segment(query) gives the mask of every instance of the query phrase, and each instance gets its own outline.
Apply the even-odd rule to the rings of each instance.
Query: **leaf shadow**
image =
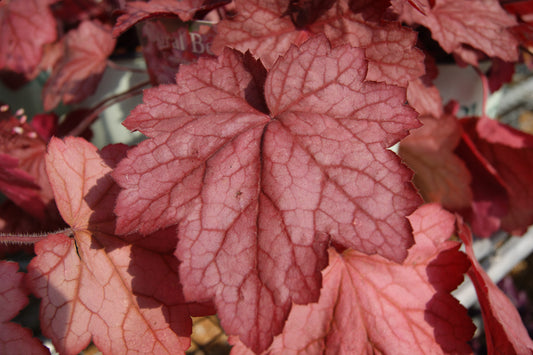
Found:
[[[210,315],[215,313],[214,307],[210,304],[196,304],[187,302],[182,291],[182,286],[179,279],[179,260],[173,255],[177,244],[177,226],[171,226],[146,236],[136,233],[124,236],[115,235],[116,216],[113,210],[120,191],[119,187],[108,173],[97,180],[95,185],[89,190],[85,197],[85,201],[93,211],[89,217],[88,228],[92,235],[90,249],[99,249],[106,253],[111,260],[117,260],[115,263],[128,266],[122,269],[122,278],[131,292],[140,313],[147,323],[155,329],[159,329],[163,327],[160,323],[165,322],[172,331],[179,337],[190,337],[192,330],[192,322],[190,316]],[[117,164],[115,160],[107,163],[113,167]],[[118,254],[122,254],[121,258],[114,259]]]
[[[476,328],[468,314],[468,311],[450,292],[456,288],[464,279],[464,274],[468,269],[470,265],[465,254],[458,251],[459,245],[440,252],[438,256],[428,264],[426,271],[430,284],[435,288],[436,292],[426,305],[424,312],[424,318],[427,323],[433,327],[433,334],[435,340],[445,353],[471,353],[471,349],[467,342],[471,340],[474,334]]]

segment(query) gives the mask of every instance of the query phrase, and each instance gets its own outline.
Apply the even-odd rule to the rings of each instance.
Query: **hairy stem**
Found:
[[[24,233],[18,234],[0,233],[0,244],[20,244],[29,245],[34,244],[42,240],[46,239],[49,235],[54,234],[64,234],[68,236],[73,236],[74,232],[71,228],[64,228],[66,229],[58,230],[53,232],[37,233]]]

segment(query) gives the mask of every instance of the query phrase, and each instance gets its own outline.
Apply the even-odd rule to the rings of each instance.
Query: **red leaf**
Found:
[[[212,1],[200,0],[152,0],[147,2],[135,1],[127,2],[124,12],[118,19],[113,31],[113,36],[117,37],[129,28],[139,22],[151,18],[165,16],[178,16],[183,22],[191,20],[196,12],[202,10],[208,10],[222,5],[231,1],[228,0],[216,0]]]
[[[50,1],[48,0],[12,0],[0,8],[0,69],[10,70],[23,74],[28,78],[32,76],[41,59],[42,53],[42,47],[46,44],[55,41],[57,35],[56,30],[56,23],[48,6]]]
[[[213,43],[213,50],[220,53],[223,46],[229,46],[244,51],[249,49],[263,61],[267,67],[271,67],[278,57],[284,53],[291,44],[299,44],[308,37],[310,33],[325,33],[333,46],[349,43],[353,46],[365,48],[365,54],[369,62],[368,75],[367,79],[405,86],[408,81],[415,79],[423,74],[423,54],[415,48],[416,34],[411,30],[392,23],[375,23],[367,20],[364,14],[352,12],[351,4],[357,12],[358,7],[347,0],[339,0],[327,11],[320,14],[314,22],[309,24],[305,29],[295,26],[289,16],[283,16],[289,5],[289,0],[256,1],[236,1],[237,17],[222,21],[218,26],[218,34]]]
[[[467,341],[471,339],[475,329],[465,309],[448,293],[460,284],[469,265],[465,255],[458,251],[460,243],[449,240],[454,228],[454,217],[435,204],[422,206],[409,218],[412,224],[416,243],[409,251],[409,255],[403,264],[397,264],[377,255],[369,256],[350,249],[339,255],[333,248],[329,250],[330,265],[323,271],[324,284],[318,304],[296,305],[292,309],[282,334],[276,337],[267,354],[279,354],[448,354],[472,353]],[[238,343],[232,350],[232,354],[246,354],[244,346]]]
[[[22,309],[28,304],[27,292],[22,286],[22,282],[23,274],[18,272],[19,266],[15,263],[0,260],[0,353],[5,354],[49,354],[48,349],[44,347],[38,339],[32,337],[32,331],[22,327],[18,324],[9,322]]]
[[[180,222],[177,255],[182,262],[180,269],[187,297],[198,300],[214,299],[225,330],[237,335],[257,351],[267,348],[274,334],[281,331],[282,322],[292,303],[308,303],[317,299],[320,286],[320,271],[326,262],[325,244],[329,237],[338,244],[355,248],[366,253],[378,253],[396,261],[402,261],[413,238],[405,217],[421,202],[409,183],[411,175],[394,154],[385,149],[406,135],[407,130],[418,125],[414,111],[404,105],[405,91],[401,88],[365,81],[366,67],[363,51],[346,46],[330,49],[326,39],[320,36],[288,51],[266,76],[263,99],[261,84],[264,78],[250,57],[227,49],[218,60],[202,59],[195,65],[181,67],[176,85],[167,85],[145,91],[144,104],[135,109],[124,124],[131,129],[137,129],[152,138],[132,150],[113,175],[122,188],[116,207],[118,233],[140,232],[145,234]]]
[[[428,116],[420,118],[424,125],[416,130],[411,131],[410,135],[401,141],[399,153],[402,158],[415,173],[414,182],[427,202],[438,202],[449,210],[456,211],[467,209],[471,206],[473,196],[470,185],[471,179],[470,173],[466,165],[454,152],[461,138],[461,128],[456,118],[451,115],[443,115],[442,117],[436,118]]]
[[[80,138],[66,138],[65,142],[54,137],[49,144],[47,158],[47,169],[61,215],[72,228],[72,235],[58,234],[52,235],[35,246],[36,256],[29,265],[29,281],[35,294],[41,298],[41,327],[45,335],[53,340],[54,345],[60,353],[71,354],[79,353],[92,340],[103,353],[123,353],[133,350],[144,353],[175,353],[189,348],[191,327],[189,305],[184,301],[177,272],[177,261],[169,248],[156,245],[148,247],[140,243],[126,242],[113,235],[114,219],[112,208],[119,189],[108,174],[125,152],[124,146],[114,146],[99,152],[91,144]],[[160,240],[169,241],[175,246],[176,241],[174,230],[166,230],[150,237],[153,242]]]
[[[477,59],[472,58],[471,48],[477,49],[492,57],[498,57],[505,61],[516,61],[518,57],[518,43],[514,37],[508,29],[516,24],[516,20],[502,9],[498,0],[436,0],[434,6],[429,5],[429,0],[419,0],[426,3],[424,14],[417,10],[402,0],[393,0],[392,3],[395,10],[404,22],[421,24],[430,29],[433,37],[446,52],[458,54],[464,61],[470,64],[477,65]]]
[[[509,299],[492,281],[478,262],[474,254],[472,243],[472,237],[469,229],[462,221],[459,216],[457,222],[459,235],[465,245],[467,254],[471,264],[468,274],[475,287],[482,313],[486,338],[488,354],[531,354],[533,351],[533,342],[530,338],[517,310]]]
[[[17,167],[13,166],[18,171],[17,175],[26,174],[25,180],[32,180],[37,186],[31,194],[25,196],[31,199],[25,202],[21,201],[22,196],[10,195],[18,205],[24,208],[28,212],[38,218],[44,218],[45,215],[54,218],[56,213],[54,205],[45,208],[53,199],[53,195],[46,174],[44,164],[44,155],[46,148],[46,142],[41,139],[33,127],[27,123],[23,123],[11,115],[10,117],[0,119],[0,154],[5,154],[18,161]],[[36,201],[34,197],[38,197],[40,201]]]
[[[459,147],[458,153],[462,159],[466,161],[473,178],[472,184],[474,193],[474,218],[478,220],[473,225],[474,232],[483,236],[488,236],[500,227],[501,220],[501,228],[514,234],[522,234],[533,222],[533,208],[531,204],[533,197],[533,188],[530,183],[533,172],[533,136],[516,130],[488,118],[471,118],[460,121],[465,133],[463,138],[464,144]],[[482,215],[475,210],[480,209],[487,211]]]
[[[40,187],[34,181],[33,177],[24,171],[18,168],[18,159],[12,157],[6,154],[0,153],[0,189],[6,196],[8,198],[29,213],[38,218],[44,219],[44,213],[45,207],[43,202],[40,198],[39,193]]]
[[[62,100],[65,105],[79,102],[91,95],[96,89],[106,67],[108,56],[114,51],[115,41],[112,37],[109,29],[93,21],[83,21],[76,30],[69,31],[65,38],[65,56],[57,63],[43,89],[43,103],[45,110],[52,110]]]

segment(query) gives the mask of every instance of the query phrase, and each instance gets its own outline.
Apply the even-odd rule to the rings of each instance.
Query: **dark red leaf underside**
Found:
[[[474,194],[474,209],[473,218],[478,221],[472,225],[474,233],[484,236],[488,236],[500,227],[514,234],[523,234],[528,227],[533,223],[533,208],[531,204],[533,197],[533,189],[530,183],[533,172],[533,136],[516,130],[488,118],[471,118],[460,121],[465,132],[463,142],[458,151],[461,158],[465,160],[473,178],[472,186]],[[479,214],[476,209],[480,209]]]
[[[509,30],[512,26],[516,26],[516,20],[502,9],[498,0],[435,0],[434,6],[430,6],[429,0],[419,0],[425,3],[425,13],[422,13],[408,4],[403,0],[393,0],[392,3],[395,10],[399,14],[401,19],[411,24],[418,23],[430,29],[432,36],[447,53],[456,53],[467,63],[477,65],[477,59],[472,55],[471,48],[479,50],[491,57],[498,57],[505,61],[516,61],[518,57],[518,42]]]
[[[115,41],[111,35],[110,29],[94,21],[83,21],[78,28],[69,32],[65,38],[65,56],[57,63],[43,89],[43,103],[45,110],[51,110],[62,100],[65,105],[79,102],[91,95],[96,89],[106,67],[108,56],[114,51]]]
[[[24,328],[18,324],[9,321],[22,309],[28,304],[27,292],[22,285],[23,274],[18,272],[19,267],[17,263],[0,260],[0,354],[27,354],[32,355],[49,354],[48,349],[44,347],[37,338],[33,338],[31,330]]]
[[[327,263],[326,244],[330,238],[339,244],[371,254],[378,253],[400,262],[413,241],[406,218],[421,202],[410,184],[411,174],[387,148],[405,136],[408,129],[418,126],[414,111],[404,105],[405,91],[400,88],[366,81],[366,64],[363,51],[346,46],[331,49],[322,35],[307,42],[300,48],[292,47],[267,75],[262,96],[260,71],[238,52],[227,50],[216,60],[202,59],[195,65],[181,67],[176,85],[167,85],[145,91],[144,104],[135,109],[125,122],[127,127],[139,130],[151,138],[132,150],[113,174],[122,189],[115,208],[118,233],[150,233],[162,227],[180,223],[177,256],[182,261],[180,272],[187,298],[199,301],[214,299],[225,331],[237,335],[256,351],[264,350],[281,327],[292,302],[307,303],[317,300],[320,286],[320,271]]]
[[[523,324],[518,311],[509,299],[493,282],[483,269],[475,257],[472,245],[472,236],[468,227],[463,222],[460,218],[457,220],[459,235],[465,245],[467,254],[471,264],[468,274],[474,285],[476,290],[482,313],[488,354],[529,354],[533,353],[533,342],[529,336],[527,331]]]
[[[147,243],[139,236],[132,238],[132,242],[125,241],[113,235],[115,224],[112,208],[119,189],[108,174],[125,153],[125,146],[111,146],[99,153],[91,144],[80,138],[67,138],[64,142],[54,137],[48,146],[47,169],[61,215],[72,228],[72,235],[58,234],[52,235],[35,246],[36,256],[29,265],[29,283],[34,293],[41,298],[41,328],[46,336],[52,339],[55,347],[61,354],[77,354],[92,341],[104,353],[113,354],[131,352],[170,354],[185,350],[189,347],[191,330],[190,305],[184,301],[178,274],[178,262],[172,254],[176,241],[174,230],[168,230],[149,236],[151,243]]]
[[[56,30],[56,22],[48,6],[50,2],[49,0],[11,0],[4,6],[0,7],[0,69],[13,71],[24,75],[29,78],[38,73],[34,73],[41,59],[43,46],[48,43],[55,41],[57,35]]]
[[[410,217],[416,243],[409,251],[409,255],[403,264],[397,264],[377,255],[369,256],[349,249],[340,255],[332,248],[328,249],[330,264],[323,272],[324,283],[318,303],[293,306],[282,334],[276,337],[272,345],[265,353],[270,354],[377,354],[467,354],[472,352],[467,342],[472,336],[475,328],[466,311],[450,294],[462,281],[469,264],[464,254],[458,251],[459,243],[449,240],[454,228],[454,217],[437,205],[424,205]],[[231,353],[242,355],[252,353],[238,341]]]

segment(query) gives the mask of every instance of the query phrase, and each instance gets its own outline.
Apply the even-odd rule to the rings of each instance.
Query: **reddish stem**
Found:
[[[87,127],[88,127],[97,119],[98,115],[104,111],[109,107],[115,104],[134,96],[138,95],[142,93],[141,89],[145,86],[150,85],[150,81],[145,81],[132,87],[126,91],[122,93],[111,96],[105,99],[91,109],[91,114],[87,115],[78,125],[67,134],[67,136],[77,136],[83,133]]]
[[[474,67],[474,68],[480,77],[482,83],[483,93],[482,105],[481,110],[482,110],[481,115],[481,117],[487,117],[486,114],[486,105],[488,100],[489,92],[489,85],[487,76],[477,67]]]
[[[34,244],[42,240],[46,239],[49,235],[54,234],[64,234],[68,236],[73,236],[74,232],[71,228],[65,228],[67,229],[59,230],[54,232],[44,233],[30,233],[16,234],[0,233],[0,244],[22,244],[29,245]]]

